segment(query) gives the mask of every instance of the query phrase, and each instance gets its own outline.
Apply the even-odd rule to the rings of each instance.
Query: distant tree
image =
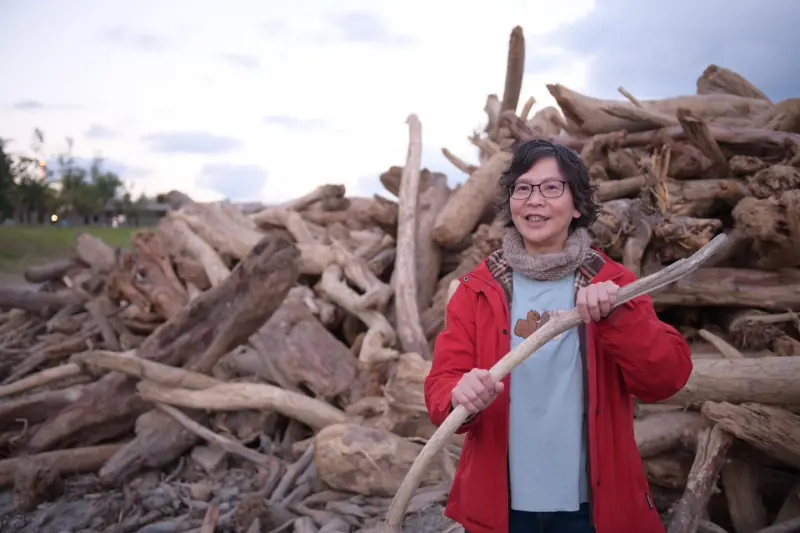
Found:
[[[15,186],[13,170],[13,162],[10,156],[6,153],[5,148],[6,141],[0,138],[0,222],[6,220],[14,215],[14,200]]]
[[[58,155],[60,194],[60,206],[64,215],[77,215],[83,218],[84,223],[91,223],[108,208],[117,208],[125,192],[123,182],[116,173],[102,169],[103,159],[99,157],[94,158],[88,170],[77,166],[72,152],[74,143],[72,138],[67,138],[67,150]]]
[[[89,182],[91,202],[96,212],[101,212],[105,209],[113,202],[119,199],[120,195],[124,193],[124,185],[121,179],[113,172],[101,169],[103,161],[101,158],[95,158],[93,161],[89,171]]]
[[[44,134],[38,127],[34,131],[31,148],[36,157],[16,154],[9,155],[11,171],[14,185],[10,196],[12,201],[15,219],[22,223],[45,222],[58,199],[56,193],[51,187],[50,174],[41,157],[42,146],[44,142]]]
[[[9,154],[0,138],[0,221],[12,215],[21,223],[45,223],[54,213],[60,217],[77,216],[83,219],[83,223],[92,223],[109,208],[118,212],[141,209],[142,205],[132,201],[128,189],[116,173],[103,168],[104,159],[95,156],[88,168],[81,167],[73,154],[74,141],[71,137],[66,139],[67,149],[57,155],[57,173],[48,167],[44,153],[45,137],[41,129],[35,127],[30,148],[34,155]]]

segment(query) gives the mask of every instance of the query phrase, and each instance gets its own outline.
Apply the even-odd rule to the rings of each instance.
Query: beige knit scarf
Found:
[[[582,263],[591,243],[591,238],[586,228],[579,228],[573,231],[567,240],[563,251],[555,253],[533,256],[525,248],[522,236],[516,228],[512,226],[507,229],[503,242],[504,257],[512,269],[528,277],[538,280],[557,280],[574,273]]]

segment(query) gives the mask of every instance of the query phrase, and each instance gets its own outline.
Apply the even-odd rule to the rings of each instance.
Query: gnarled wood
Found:
[[[777,271],[765,271],[750,269],[723,267],[714,267],[702,269],[678,281],[666,289],[652,296],[655,306],[682,306],[747,307],[780,312],[789,309],[800,309],[800,269],[789,269]]]
[[[219,255],[209,244],[190,229],[186,222],[174,216],[167,216],[160,221],[158,227],[159,231],[166,236],[170,243],[173,255],[184,252],[195,259],[202,265],[211,286],[217,286],[230,274],[230,270]]]
[[[341,423],[330,425],[322,430],[315,436],[315,461],[321,480],[335,490],[343,490],[367,495],[392,496],[398,489],[406,472],[423,447],[387,431],[369,428],[356,424]],[[431,463],[420,482],[421,486],[427,486],[446,479],[447,474],[442,460]]]
[[[702,408],[703,414],[713,420],[721,428],[769,455],[795,468],[800,468],[800,415],[778,407],[749,402],[736,405],[726,402],[706,402]]]
[[[296,390],[303,388],[318,398],[330,400],[347,393],[358,373],[357,361],[347,347],[325,328],[301,299],[302,293],[293,289],[275,313],[251,336],[250,341],[256,349],[252,358],[248,353],[237,351],[227,354],[219,363],[220,369],[228,378],[253,376]]]
[[[24,276],[25,280],[31,283],[41,283],[47,281],[57,279],[63,276],[69,271],[80,265],[80,263],[76,258],[71,257],[63,259],[57,260],[46,264],[27,267],[24,272]]]
[[[697,531],[699,520],[711,497],[713,489],[726,460],[728,450],[734,441],[734,437],[717,424],[712,427],[703,429],[698,440],[695,459],[690,470],[685,490],[681,499],[672,510],[668,533],[693,533]]]
[[[703,426],[704,422],[698,413],[687,411],[672,411],[652,414],[643,419],[634,421],[634,432],[636,441],[640,454],[644,458],[652,457],[675,448],[679,444],[684,433],[688,431],[693,431]]]
[[[8,286],[10,287],[0,287],[0,309],[19,309],[45,316],[49,316],[67,306],[82,304],[86,299],[85,295],[69,290],[65,290],[57,292],[45,292]]]
[[[196,298],[179,314],[158,329],[137,350],[138,356],[178,366],[187,365],[207,373],[219,357],[248,338],[276,309],[296,279],[298,250],[283,232],[274,232],[265,237],[223,283]],[[67,407],[30,437],[26,449],[35,452],[47,450],[70,437],[113,420],[133,420],[146,409],[144,402],[134,394],[134,383],[124,375],[111,372],[99,380],[77,401]],[[148,455],[148,450],[137,446],[136,441],[124,450],[117,464],[125,465],[113,471],[115,477],[137,461],[127,453]],[[170,460],[184,449],[179,449],[165,459]]]
[[[91,268],[94,272],[108,273],[114,266],[116,261],[115,257],[116,255],[115,250],[99,238],[87,233],[82,232],[76,237],[75,248],[75,252],[80,261]]]
[[[634,121],[616,117],[602,111],[603,107],[613,105],[619,107],[627,107],[635,111],[635,105],[630,102],[606,100],[590,97],[569,89],[560,84],[548,84],[547,88],[562,110],[567,120],[567,131],[574,134],[592,135],[620,130],[635,132],[652,128],[652,126],[640,121]],[[708,120],[723,122],[728,119],[740,125],[746,124],[771,108],[772,104],[761,99],[722,94],[708,94],[706,95],[688,95],[658,100],[649,100],[640,102],[644,110],[675,117],[679,108],[686,108],[701,118]]]
[[[776,195],[765,198],[748,197],[740,201],[733,209],[732,213],[737,227],[747,236],[754,240],[753,249],[758,258],[754,263],[757,267],[767,269],[782,269],[800,267],[800,188],[780,192]],[[800,187],[799,179],[796,187]]]
[[[692,374],[683,389],[663,403],[686,405],[692,403],[719,402],[741,403],[746,402],[755,402],[777,405],[800,405],[800,359],[782,357],[768,356],[767,357],[732,359],[695,359]]]
[[[721,479],[735,533],[755,533],[769,524],[768,520],[767,511],[764,505],[759,485],[760,481],[758,469],[754,464],[735,458],[730,458],[721,471]]]
[[[171,388],[144,381],[138,385],[138,391],[146,400],[196,409],[224,411],[232,411],[244,409],[266,409],[275,411],[300,421],[314,429],[320,429],[334,423],[340,423],[346,420],[343,412],[322,401],[265,384],[251,383],[222,383],[198,390]]]
[[[715,64],[710,64],[697,79],[697,94],[726,94],[739,96],[747,98],[755,98],[770,101],[764,92],[754,85],[740,74],[729,69]],[[735,533],[743,533],[738,531]]]
[[[475,228],[486,209],[491,206],[497,195],[497,184],[501,174],[511,159],[509,152],[497,151],[486,162],[467,178],[466,182],[452,192],[444,208],[439,214],[434,225],[434,237],[440,245],[445,246],[457,244]]]

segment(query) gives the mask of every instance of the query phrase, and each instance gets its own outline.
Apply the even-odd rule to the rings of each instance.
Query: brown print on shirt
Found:
[[[549,310],[541,314],[536,310],[529,310],[525,319],[518,319],[514,328],[514,334],[519,337],[525,339],[534,333],[551,318],[551,314]]]

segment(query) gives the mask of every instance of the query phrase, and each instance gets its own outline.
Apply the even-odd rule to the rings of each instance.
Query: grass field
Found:
[[[66,257],[73,248],[76,237],[79,233],[84,232],[97,236],[113,247],[124,247],[128,246],[131,236],[141,228],[74,227],[70,228],[65,228],[41,226],[0,226],[0,274],[7,278],[21,275],[25,268],[31,265],[39,264]]]

